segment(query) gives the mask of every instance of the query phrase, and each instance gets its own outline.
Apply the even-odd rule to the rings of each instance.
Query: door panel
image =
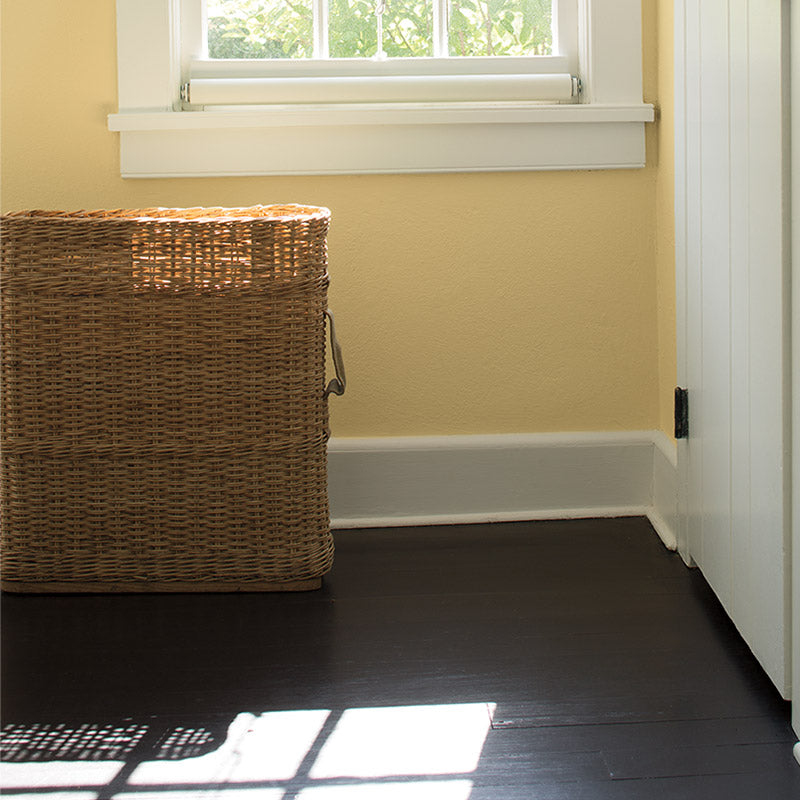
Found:
[[[729,563],[731,555],[730,522],[730,380],[730,216],[728,199],[730,195],[730,155],[728,147],[728,72],[719,66],[728,61],[727,0],[704,0],[700,5],[699,30],[702,35],[700,50],[699,166],[701,230],[700,255],[702,260],[701,281],[702,312],[700,345],[702,362],[703,452],[702,472],[703,500],[703,518],[693,556],[726,608],[731,605],[733,596]]]
[[[780,692],[788,692],[788,480],[783,468],[788,466],[788,250],[784,233],[790,226],[785,192],[788,172],[788,137],[782,88],[786,66],[783,26],[788,22],[789,2],[754,3],[741,0],[676,0],[676,236],[680,318],[685,326],[678,371],[690,398],[690,439],[679,449],[681,504],[686,534],[682,546],[684,557],[695,561]]]

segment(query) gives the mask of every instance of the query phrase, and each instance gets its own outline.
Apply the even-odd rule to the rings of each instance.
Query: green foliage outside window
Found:
[[[329,49],[331,58],[342,58],[373,57],[377,52],[377,29],[374,0],[329,0]],[[388,0],[383,16],[383,50],[388,57],[420,56],[433,56],[432,31],[432,5],[424,0]]]
[[[507,56],[548,55],[552,53],[551,0],[450,0],[449,27],[449,44],[450,56]]]
[[[208,0],[208,45],[210,58],[311,58],[313,54],[313,16],[311,0]],[[552,0],[449,0],[449,55],[454,56],[501,56],[546,55],[552,53]],[[387,0],[383,18],[383,51],[390,57],[425,57],[433,55],[432,35],[433,16],[431,0]],[[329,51],[332,58],[370,58],[378,52],[375,0],[329,0]]]
[[[313,57],[313,16],[311,0],[218,0],[208,2],[208,52],[211,59],[309,58]]]

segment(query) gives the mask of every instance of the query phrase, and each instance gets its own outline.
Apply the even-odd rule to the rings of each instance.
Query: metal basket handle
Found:
[[[331,350],[332,358],[336,377],[330,380],[324,392],[325,398],[332,393],[339,396],[344,394],[346,386],[346,378],[344,365],[341,348],[337,339],[335,331],[334,318],[329,309],[325,312],[329,322]]]

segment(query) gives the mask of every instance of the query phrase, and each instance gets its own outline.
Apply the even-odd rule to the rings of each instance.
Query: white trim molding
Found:
[[[630,516],[647,516],[667,548],[675,550],[676,488],[675,445],[663,434],[652,431],[630,432],[332,439],[329,444],[329,487],[333,528],[354,528],[473,523],[546,519]]]
[[[678,527],[679,523],[678,506],[678,462],[676,441],[660,431],[653,431],[653,475],[651,503],[647,513],[651,523],[669,550],[678,550]]]
[[[120,135],[120,167],[123,178],[218,176],[637,168],[645,165],[644,123],[654,120],[654,107],[642,101],[640,0],[580,0],[578,72],[583,91],[577,103],[558,105],[531,101],[476,98],[455,101],[447,94],[437,102],[277,103],[255,106],[193,106],[182,103],[179,87],[194,77],[210,78],[207,61],[198,60],[196,20],[187,10],[197,0],[117,0],[119,112],[108,117],[109,129]],[[478,68],[455,59],[440,59],[448,69],[470,72]],[[481,67],[492,81],[499,80],[497,59]],[[399,64],[400,72],[419,71],[420,65]],[[434,85],[440,78],[441,64],[430,69]],[[558,55],[544,65],[544,73],[554,68],[551,62],[564,60]],[[302,74],[321,62],[297,66]],[[253,65],[236,66],[237,73]],[[478,87],[482,76],[473,75]]]
[[[265,112],[197,112],[190,115],[164,114],[153,124],[153,115],[117,115],[109,120],[110,129],[121,131],[120,155],[123,178],[306,175],[462,172],[633,168],[645,166],[644,122],[598,120],[597,108],[576,121],[571,113],[575,107],[541,108],[512,107],[500,109],[474,106],[456,109],[342,108],[295,107],[266,126],[257,124]],[[320,127],[319,114],[324,114],[328,122]],[[336,121],[346,115],[347,122]]]

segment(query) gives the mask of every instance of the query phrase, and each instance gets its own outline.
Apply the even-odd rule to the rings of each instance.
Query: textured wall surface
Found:
[[[675,340],[676,333],[674,184],[675,175],[674,139],[674,89],[673,0],[659,0],[657,8],[657,92],[660,117],[657,130],[656,229],[657,234],[656,257],[658,312],[659,428],[671,435],[673,428],[673,391],[677,381],[676,349]]]
[[[115,18],[112,0],[4,0],[2,7],[2,209],[222,205],[299,202],[331,207],[331,305],[336,313],[350,380],[347,396],[332,401],[332,429],[336,436],[369,436],[645,429],[667,425],[674,369],[674,296],[668,252],[671,237],[671,140],[648,125],[648,166],[641,170],[387,176],[122,180],[119,175],[117,134],[107,131],[106,115],[116,110]],[[662,30],[666,0],[643,0],[645,100],[659,104],[659,91],[671,90],[671,62],[664,54],[672,32]]]

